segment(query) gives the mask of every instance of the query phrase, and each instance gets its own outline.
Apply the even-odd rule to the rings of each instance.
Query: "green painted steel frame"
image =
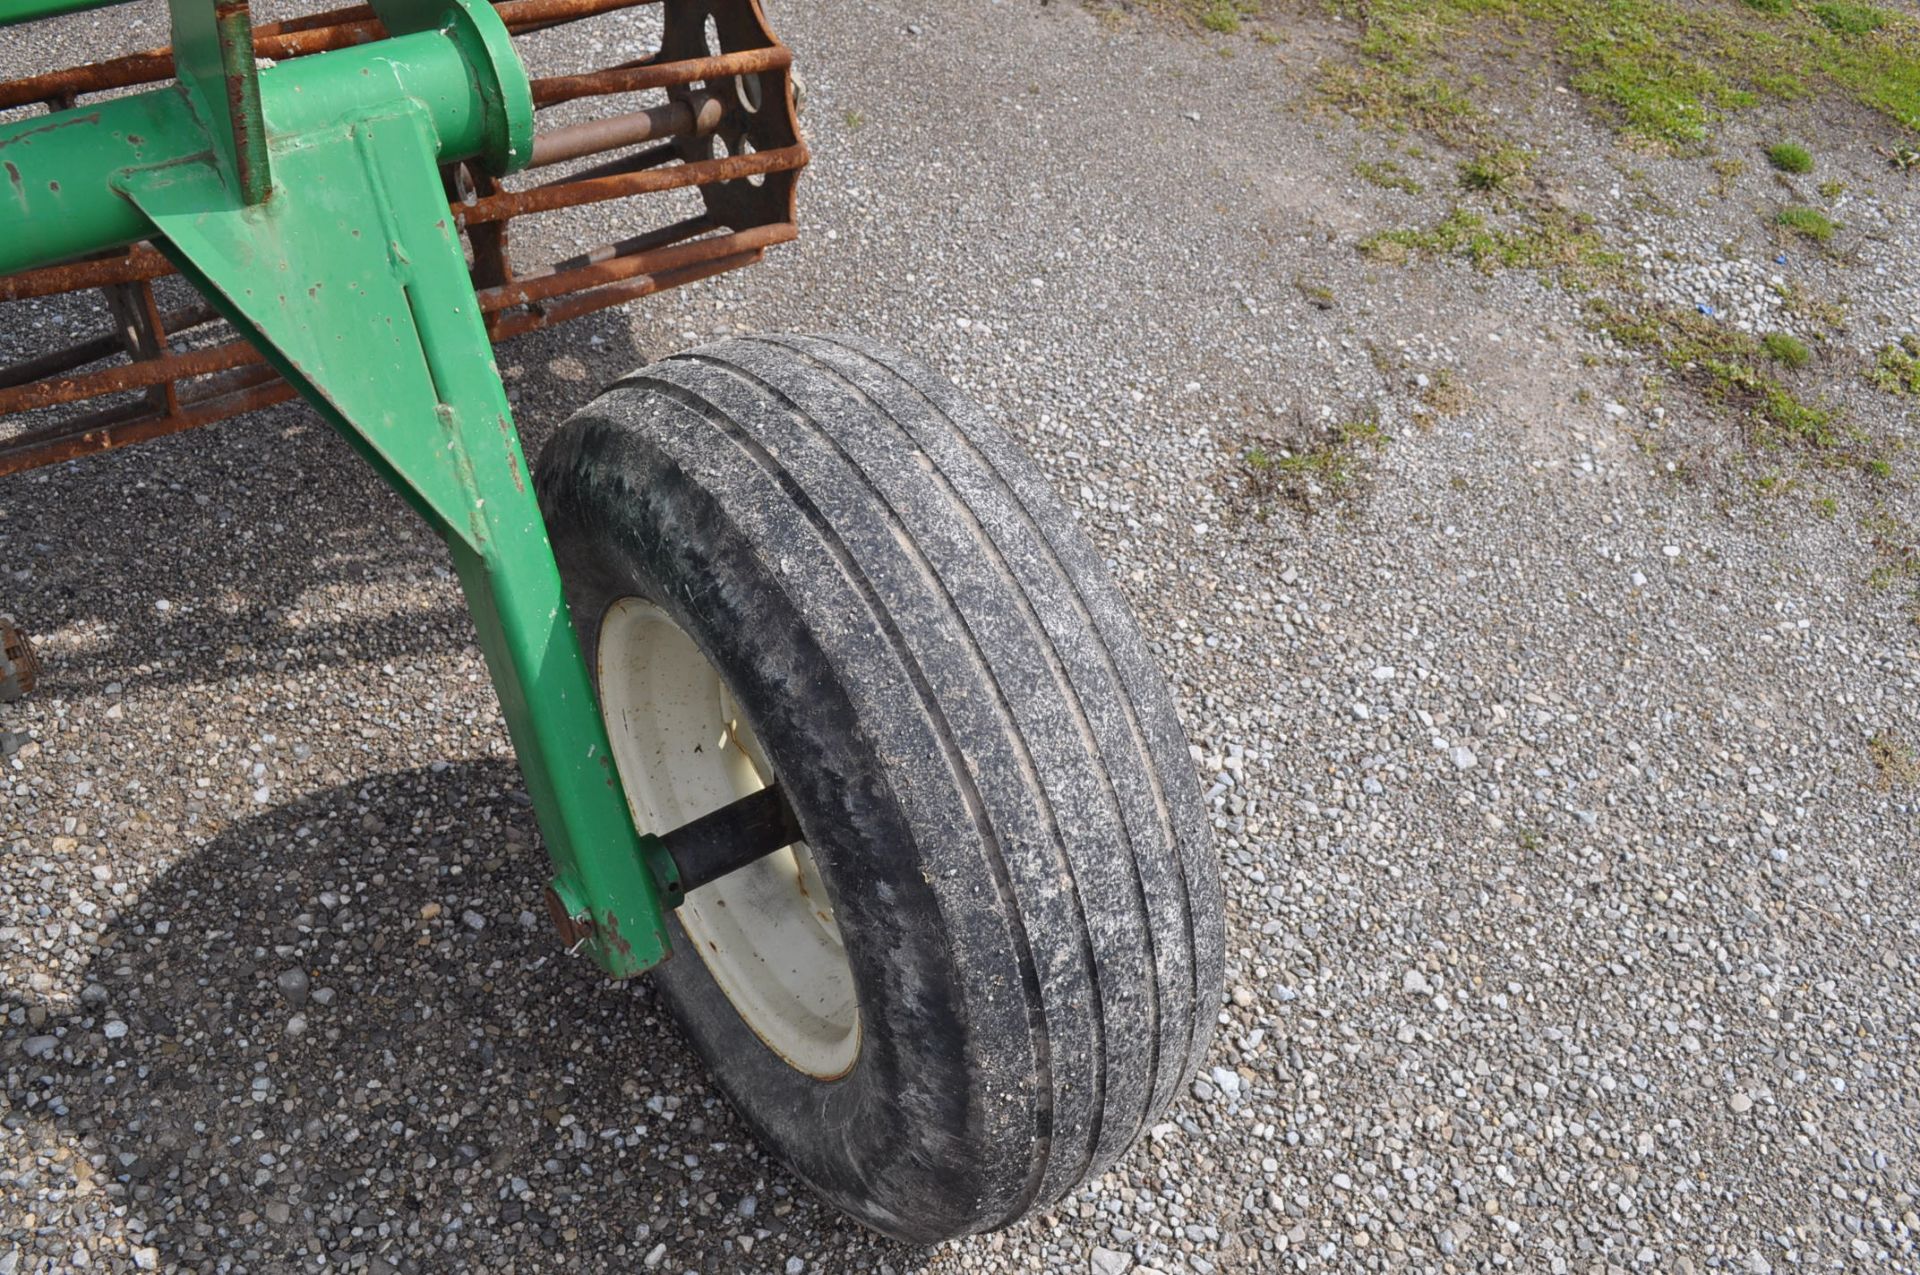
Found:
[[[445,539],[457,568],[555,870],[551,885],[569,931],[609,975],[629,977],[666,958],[671,861],[657,839],[637,834],[622,788],[438,171],[441,163],[482,155],[497,173],[522,167],[529,157],[533,115],[529,84],[503,23],[484,0],[375,0],[390,39],[255,70],[243,0],[171,0],[180,78],[177,87],[92,105],[0,130],[13,203],[0,187],[0,216],[31,232],[0,237],[0,272],[149,239]]]

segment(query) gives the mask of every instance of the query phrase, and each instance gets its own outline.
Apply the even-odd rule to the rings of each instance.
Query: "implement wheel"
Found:
[[[767,1145],[822,1196],[875,1230],[916,1243],[1005,1226],[1098,1175],[1158,1119],[1205,1053],[1219,1006],[1223,943],[1220,885],[1183,733],[1134,622],[1092,548],[1018,449],[952,386],[914,360],[863,341],[782,336],[724,342],[667,360],[623,379],[566,424],[540,458],[540,497],[631,805],[642,832],[664,832],[778,782],[806,839],[691,893],[673,918],[675,953],[657,983],[723,1091]]]

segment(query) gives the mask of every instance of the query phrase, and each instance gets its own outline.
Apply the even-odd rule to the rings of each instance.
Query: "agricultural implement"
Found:
[[[395,0],[255,25],[245,0],[171,0],[172,46],[0,84],[0,300],[41,308],[98,296],[98,331],[0,370],[0,475],[71,462],[301,397],[443,537],[458,572],[553,867],[546,901],[563,946],[619,979],[649,971],[742,1118],[812,1187],[869,1227],[917,1242],[1006,1225],[1097,1175],[1159,1117],[1204,1054],[1216,1014],[1223,954],[1218,876],[1170,698],[1098,556],[1014,445],[952,387],[910,357],[859,339],[770,336],[709,345],[635,371],[562,426],[532,471],[524,461],[490,343],[747,265],[795,236],[795,182],[809,155],[798,126],[791,56],[754,0]],[[622,234],[596,249],[532,267],[516,249],[526,220],[614,201]],[[579,21],[628,56],[601,70],[530,79],[513,40]],[[105,8],[116,0],[0,0],[4,23]]]

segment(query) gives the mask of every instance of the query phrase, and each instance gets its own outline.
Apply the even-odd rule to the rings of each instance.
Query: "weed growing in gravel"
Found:
[[[1774,361],[1795,369],[1805,366],[1811,360],[1811,352],[1805,344],[1788,333],[1774,332],[1762,336],[1761,343],[1765,351]]]
[[[1769,370],[1776,359],[1766,344],[1750,335],[1720,325],[1702,316],[1671,308],[1630,311],[1599,302],[1593,308],[1595,325],[1622,345],[1656,355],[1678,377],[1739,412],[1755,442],[1763,446],[1796,445],[1866,467],[1876,462],[1846,450],[1865,441],[1857,430],[1844,426],[1832,409],[1804,402]]]
[[[1332,289],[1325,284],[1305,279],[1304,277],[1295,277],[1295,285],[1305,298],[1318,309],[1325,310],[1332,309],[1336,303],[1336,296]]]
[[[1198,16],[1202,26],[1209,30],[1229,35],[1239,30],[1243,18],[1254,15],[1260,9],[1260,0],[1201,0]]]
[[[1887,789],[1903,789],[1920,785],[1920,763],[1911,749],[1889,734],[1880,731],[1868,740],[1868,752],[1879,779],[1880,787]]]
[[[1867,378],[1875,387],[1891,394],[1920,397],[1920,334],[1909,333],[1896,345],[1889,345],[1880,350]]]
[[[1325,431],[1312,431],[1301,424],[1300,433],[1290,440],[1260,439],[1246,447],[1241,454],[1244,493],[1254,502],[1256,516],[1264,519],[1273,505],[1284,504],[1310,515],[1328,503],[1349,500],[1357,491],[1363,479],[1366,453],[1383,449],[1387,440],[1382,427],[1372,418],[1347,422]]]
[[[1846,309],[1844,303],[1824,300],[1811,295],[1789,280],[1771,287],[1780,298],[1786,311],[1794,316],[1836,331],[1844,331],[1847,325]]]
[[[1870,588],[1883,591],[1920,577],[1920,546],[1916,546],[1914,530],[1884,506],[1877,503],[1873,509],[1860,518],[1859,525],[1879,561],[1867,578]]]
[[[1531,63],[1544,54],[1569,73],[1574,88],[1614,117],[1623,133],[1666,148],[1699,145],[1715,118],[1767,99],[1786,100],[1821,91],[1839,92],[1911,129],[1920,130],[1920,18],[1860,4],[1801,5],[1779,0],[1737,6],[1665,0],[1328,0],[1333,8],[1359,22],[1358,65],[1330,67],[1322,87],[1332,102],[1375,122],[1420,129],[1479,124],[1483,117],[1471,94],[1476,85],[1446,64],[1467,51]]]
[[[1625,258],[1607,248],[1588,220],[1550,208],[1537,209],[1532,223],[1509,227],[1493,226],[1483,215],[1457,207],[1431,228],[1382,231],[1361,240],[1357,247],[1364,256],[1392,264],[1403,264],[1418,254],[1440,257],[1460,256],[1488,274],[1497,268],[1519,268],[1559,272],[1564,282],[1577,287],[1590,287],[1619,276]]]
[[[1355,163],[1354,172],[1364,180],[1383,189],[1396,190],[1409,194],[1420,194],[1424,188],[1421,183],[1405,173],[1396,160],[1374,161],[1360,161]]]
[[[1791,174],[1804,174],[1812,171],[1814,163],[1811,153],[1803,146],[1794,143],[1782,142],[1769,147],[1766,153],[1774,169]]]
[[[1803,237],[1823,245],[1830,242],[1839,227],[1819,209],[1803,206],[1792,206],[1781,210],[1776,214],[1775,221],[1777,225]]]
[[[1477,192],[1506,194],[1531,187],[1529,173],[1533,160],[1532,153],[1518,146],[1503,145],[1482,151],[1459,167],[1459,182],[1464,189]]]
[[[1920,760],[1914,759],[1914,751],[1886,732],[1879,732],[1866,742],[1866,755],[1874,760],[1874,772],[1880,776],[1880,787],[1912,787],[1920,782]]]
[[[1458,415],[1473,406],[1474,398],[1472,390],[1465,380],[1449,368],[1441,368],[1434,372],[1420,392],[1420,400],[1436,414],[1443,416]]]

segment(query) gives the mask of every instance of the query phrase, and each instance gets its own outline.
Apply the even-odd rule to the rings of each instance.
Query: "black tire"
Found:
[[[543,451],[537,477],[543,508],[590,664],[606,608],[628,595],[654,602],[696,641],[751,722],[817,860],[854,969],[863,1037],[851,1072],[826,1082],[796,1071],[748,1030],[700,960],[681,955],[660,968],[657,983],[726,1095],[767,1145],[822,1196],[878,1232],[919,1243],[1005,1226],[1100,1174],[1161,1116],[1206,1053],[1220,1002],[1223,936],[1220,882],[1184,736],[1135,623],[1088,541],[1016,446],[950,384],[917,361],[862,340],[778,336],[724,342],[669,359],[625,378],[571,419]]]

